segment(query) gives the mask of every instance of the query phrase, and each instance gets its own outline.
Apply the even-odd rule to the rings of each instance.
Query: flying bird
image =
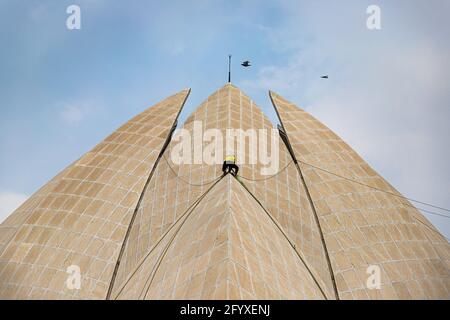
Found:
[[[328,79],[329,78],[328,75],[325,75],[320,77],[323,79]]]
[[[250,61],[244,61],[244,63],[243,61],[241,65],[244,67],[250,67],[251,66]]]

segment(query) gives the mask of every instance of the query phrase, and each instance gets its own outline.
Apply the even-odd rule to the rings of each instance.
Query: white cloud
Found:
[[[3,192],[5,193],[0,193],[0,222],[4,221],[7,217],[23,203],[27,200],[28,196],[19,193]]]
[[[61,103],[58,105],[60,118],[65,124],[75,126],[81,123],[89,117],[95,116],[104,111],[103,103],[97,99],[89,99],[87,100],[81,100],[81,102],[69,103]]]
[[[61,117],[64,122],[70,125],[75,125],[82,121],[88,113],[88,111],[85,107],[81,106],[73,105],[65,105],[60,112]]]
[[[176,56],[181,54],[185,51],[186,47],[183,43],[176,42],[178,43],[173,43],[172,47],[169,51],[171,55]]]
[[[447,87],[450,80],[450,63],[447,59],[450,49],[445,33],[439,26],[446,18],[436,7],[422,8],[420,18],[414,16],[417,12],[404,11],[405,6],[397,6],[385,3],[381,5],[384,22],[382,31],[370,31],[365,28],[365,5],[354,5],[351,9],[330,3],[334,10],[326,10],[323,2],[303,4],[287,2],[289,16],[277,30],[264,29],[275,50],[284,49],[286,57],[283,65],[268,65],[260,68],[258,80],[246,85],[259,89],[272,89],[307,110],[335,131],[369,162],[384,177],[407,196],[446,207],[450,207],[448,194],[450,177],[448,166],[450,154],[448,147],[449,126],[446,120],[450,118],[450,93]],[[450,235],[450,224],[447,219],[431,219],[445,235]],[[330,79],[325,81],[318,78],[323,74],[329,74]],[[421,22],[413,25],[409,21]]]

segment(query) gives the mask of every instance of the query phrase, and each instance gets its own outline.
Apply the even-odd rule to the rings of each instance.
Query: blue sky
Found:
[[[450,8],[448,0],[416,1],[397,0],[385,1],[366,0],[320,1],[229,1],[126,1],[0,0],[0,220],[58,172],[86,152],[120,125],[147,107],[184,88],[193,88],[182,116],[183,120],[203,100],[227,81],[227,55],[232,52],[234,61],[233,82],[254,99],[271,119],[275,118],[267,93],[270,88],[291,100],[317,117],[343,138],[392,184],[407,196],[450,208],[450,172],[449,168],[450,70],[450,26],[447,18]],[[372,32],[366,28],[366,8],[372,3],[381,7],[382,30]],[[82,29],[69,31],[66,27],[66,8],[72,4],[80,5]],[[450,219],[426,215],[448,238],[450,234]],[[251,59],[253,68],[239,69],[239,61]],[[329,74],[329,81],[318,79],[322,74]]]

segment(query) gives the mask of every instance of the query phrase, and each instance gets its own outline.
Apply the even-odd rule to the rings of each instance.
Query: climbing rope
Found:
[[[162,262],[173,242],[185,223],[200,203],[214,187],[225,175],[221,175],[217,181],[200,197],[190,206],[183,216],[183,220],[180,219],[176,222],[181,221],[179,225],[170,239],[163,249],[156,262],[156,264],[153,268],[151,272],[145,281],[141,291],[139,297],[145,300],[147,296],[156,274]]]
[[[319,281],[312,271],[312,269],[305,259],[296,248],[296,246],[286,233],[281,226],[277,221],[265,207],[261,202],[247,187],[244,183],[238,180],[243,187],[250,195],[259,205],[269,218],[276,227],[287,241],[294,251],[307,270],[310,275],[317,286],[319,290],[326,300],[329,300],[324,290],[320,284]]]
[[[173,168],[170,164],[167,158],[166,158],[164,154],[162,157],[166,162],[168,166],[177,179],[178,179],[189,185],[199,187],[206,186],[211,184],[219,180],[222,176],[217,177],[200,184],[195,184],[188,181],[184,179],[180,176],[178,174]]]
[[[175,231],[168,244],[166,244],[164,251],[166,252],[168,247],[174,239],[174,236],[177,234],[189,215],[190,215],[199,203],[210,191],[219,181],[224,176],[220,176],[218,180],[186,209],[186,210],[166,231],[159,239],[156,243],[144,256],[135,268],[133,272],[129,275],[127,279],[121,286],[115,298],[116,301],[122,292],[151,254],[169,233],[177,224],[178,222],[182,221],[180,226]],[[145,281],[146,285],[153,273],[152,271]],[[146,286],[145,284],[139,296],[141,297]],[[156,260],[160,261],[161,256]]]
[[[358,184],[377,191],[382,192],[389,195],[407,200],[413,202],[428,206],[434,208],[445,211],[450,212],[450,209],[439,206],[434,205],[429,203],[414,199],[406,197],[400,194],[397,194],[393,192],[378,188],[379,187],[372,186],[356,180],[338,174],[317,166],[311,164],[300,160],[298,162],[317,170],[327,173],[350,182]],[[422,210],[432,214],[439,215],[445,217],[450,218],[450,216],[443,215],[438,213]]]
[[[264,178],[258,179],[253,179],[246,177],[242,176],[238,176],[238,177],[243,179],[244,180],[256,182],[268,180],[275,177],[279,175],[287,169],[293,162],[293,160],[292,160],[288,162],[288,164],[279,171],[273,175]]]

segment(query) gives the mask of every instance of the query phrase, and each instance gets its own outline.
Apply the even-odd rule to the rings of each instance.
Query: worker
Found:
[[[226,157],[223,164],[222,170],[224,174],[230,173],[234,176],[237,176],[237,174],[239,170],[238,166],[236,164],[236,157],[233,155],[228,155],[230,156],[226,156]]]

